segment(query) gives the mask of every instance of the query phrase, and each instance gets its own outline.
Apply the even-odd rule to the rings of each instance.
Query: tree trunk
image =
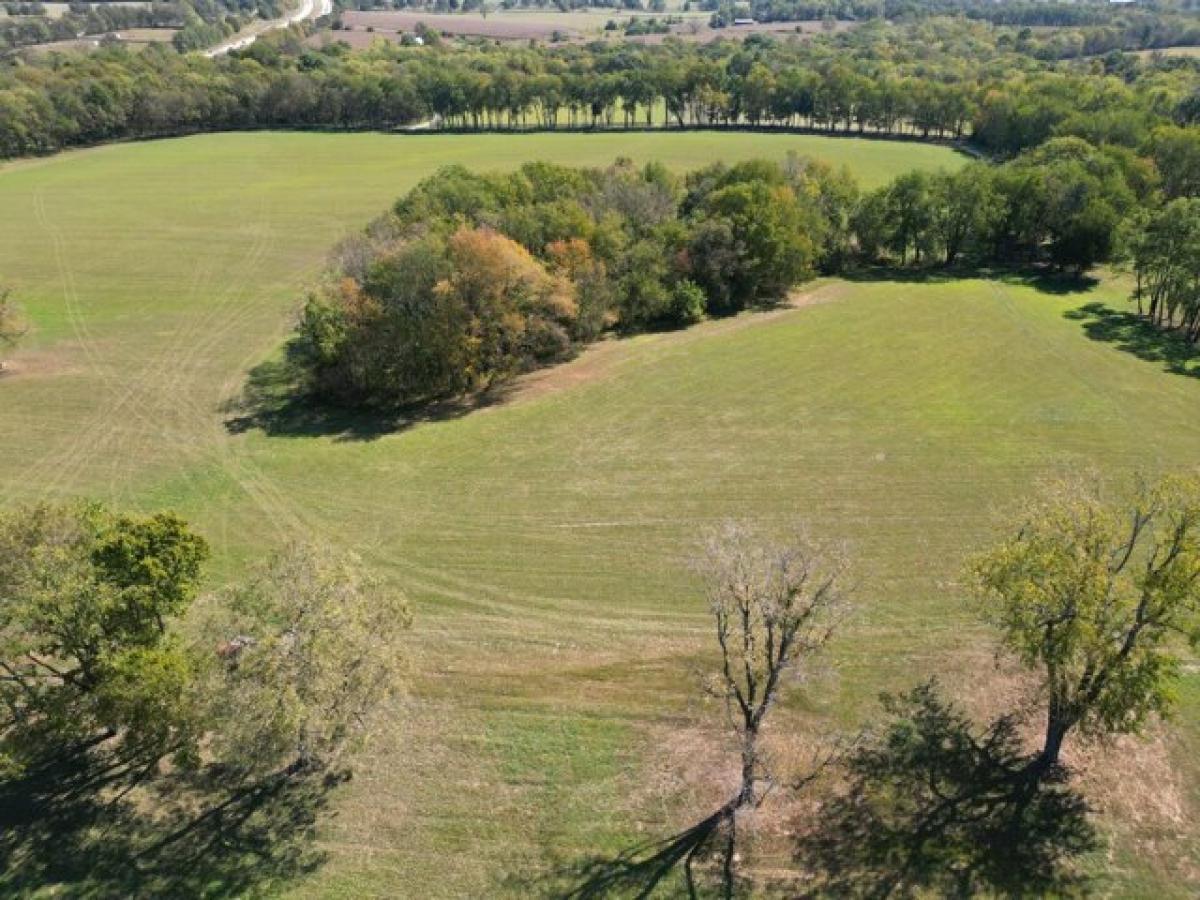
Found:
[[[1063,743],[1071,727],[1072,723],[1061,717],[1052,714],[1048,716],[1042,751],[1032,761],[1029,769],[1031,774],[1040,779],[1050,772],[1059,762]]]

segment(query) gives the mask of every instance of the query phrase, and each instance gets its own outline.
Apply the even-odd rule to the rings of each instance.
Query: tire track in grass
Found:
[[[44,190],[35,194],[35,213],[51,241],[62,284],[69,323],[94,373],[113,392],[74,433],[74,438],[56,454],[47,454],[27,475],[27,480],[41,483],[47,495],[75,479],[90,459],[107,450],[119,433],[118,418],[127,411],[144,426],[137,447],[122,455],[130,471],[136,467],[140,449],[159,439],[192,458],[205,449],[163,425],[162,409],[178,410],[180,402],[200,410],[192,398],[179,395],[178,386],[193,372],[196,359],[254,314],[249,308],[233,318],[226,316],[223,327],[211,330],[207,340],[195,339],[200,330],[215,320],[236,297],[238,278],[232,278],[214,308],[186,321],[136,375],[125,381],[115,377],[95,349],[93,336],[79,305],[78,291],[71,268],[66,263],[62,233],[46,213]],[[233,274],[239,277],[259,264],[269,242],[264,228]],[[194,290],[205,282],[198,269],[191,282]],[[108,486],[115,496],[117,471],[114,465]],[[151,404],[159,416],[148,414],[144,406]],[[12,494],[11,488],[3,493],[6,498]]]
[[[212,415],[187,389],[194,383],[199,362],[233,332],[255,315],[252,306],[244,301],[242,285],[253,270],[257,268],[273,242],[270,224],[265,212],[260,212],[256,238],[249,251],[228,275],[223,289],[214,293],[215,300],[204,305],[202,313],[188,318],[186,324],[177,330],[172,341],[162,356],[172,363],[167,372],[160,372],[156,391],[147,391],[146,400],[157,399],[158,417],[164,421],[170,416],[175,431],[171,434],[176,445],[190,461],[201,461],[212,449],[192,439],[185,427],[189,420],[199,421]],[[154,439],[150,431],[145,431],[138,449],[143,449]],[[134,469],[138,453],[129,453],[130,469]],[[230,316],[225,311],[239,300],[243,300]],[[197,284],[192,293],[194,303],[203,284]],[[193,478],[185,466],[185,477]]]

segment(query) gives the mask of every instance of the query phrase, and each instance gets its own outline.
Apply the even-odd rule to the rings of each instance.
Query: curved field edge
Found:
[[[1199,383],[1095,339],[1071,312],[1094,302],[1120,307],[1126,290],[1116,283],[1065,296],[998,281],[828,282],[807,287],[800,308],[604,344],[528,382],[510,404],[384,436],[328,428],[275,436],[229,433],[219,406],[279,344],[295,301],[328,247],[441,163],[504,168],[534,157],[603,165],[619,154],[680,166],[798,150],[849,163],[868,184],[917,165],[956,165],[948,150],[837,139],[692,133],[675,135],[554,135],[397,138],[379,135],[220,135],[83,151],[0,170],[0,271],[26,303],[39,329],[0,386],[0,421],[10,445],[0,459],[0,492],[7,501],[80,492],[142,507],[171,506],[195,521],[219,550],[218,580],[282,541],[314,532],[356,549],[412,595],[418,611],[416,681],[320,830],[326,865],[291,888],[297,896],[457,896],[528,892],[530,875],[679,826],[692,811],[673,778],[716,713],[696,701],[693,673],[707,646],[706,618],[685,564],[700,530],[730,514],[780,522],[798,516],[851,544],[862,573],[861,608],[837,650],[840,675],[800,696],[788,715],[812,723],[852,725],[872,710],[875,694],[939,671],[965,695],[987,693],[990,675],[987,637],[961,608],[952,582],[963,554],[988,538],[998,510],[1042,476],[1091,464],[1107,474],[1200,462]],[[1132,779],[1125,796],[1103,795],[1112,856],[1094,861],[1111,893],[1185,896],[1200,860],[1193,811],[1200,797],[1197,676],[1189,675],[1176,738],[1164,750],[1186,815],[1123,816],[1152,785]]]

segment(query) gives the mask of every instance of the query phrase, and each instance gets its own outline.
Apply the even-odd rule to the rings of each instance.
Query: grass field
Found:
[[[110,147],[0,168],[0,269],[39,327],[0,384],[0,492],[8,502],[81,493],[143,508],[174,507],[214,542],[218,581],[285,541],[315,534],[356,549],[414,599],[414,684],[318,831],[324,864],[283,889],[296,897],[527,896],[553,867],[682,826],[714,797],[703,735],[720,717],[697,699],[693,674],[707,647],[706,618],[686,563],[703,528],[726,515],[780,523],[798,516],[852,545],[861,581],[858,613],[837,647],[838,676],[799,696],[780,720],[852,726],[871,711],[876,693],[940,671],[968,701],[989,694],[987,636],[963,611],[951,583],[963,554],[987,539],[997,510],[1047,474],[1090,464],[1115,478],[1136,468],[1200,463],[1200,382],[1089,336],[1086,321],[1066,315],[1088,303],[1122,304],[1120,285],[1061,295],[1007,281],[825,282],[812,286],[801,307],[604,344],[523,384],[509,402],[458,418],[380,434],[361,421],[308,421],[274,433],[229,430],[222,407],[287,333],[290,312],[328,247],[441,163],[504,168],[534,157],[603,165],[619,153],[679,166],[798,150],[849,164],[870,185],[911,167],[960,164],[947,149],[785,135],[687,134],[522,136],[228,135]],[[1177,737],[1134,747],[1123,781],[1090,776],[1112,840],[1109,855],[1092,861],[1110,895],[1188,897],[1198,889],[1199,679],[1189,674]]]

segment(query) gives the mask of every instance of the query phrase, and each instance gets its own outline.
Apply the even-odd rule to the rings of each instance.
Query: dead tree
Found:
[[[804,665],[825,647],[847,610],[846,561],[841,550],[815,542],[799,529],[786,542],[765,539],[749,526],[732,522],[720,526],[709,536],[700,566],[721,652],[720,669],[708,683],[708,690],[723,701],[740,751],[741,774],[739,789],[725,808],[724,878],[727,896],[732,891],[738,813],[758,807],[774,785],[760,742],[765,719],[789,682],[804,673]]]

